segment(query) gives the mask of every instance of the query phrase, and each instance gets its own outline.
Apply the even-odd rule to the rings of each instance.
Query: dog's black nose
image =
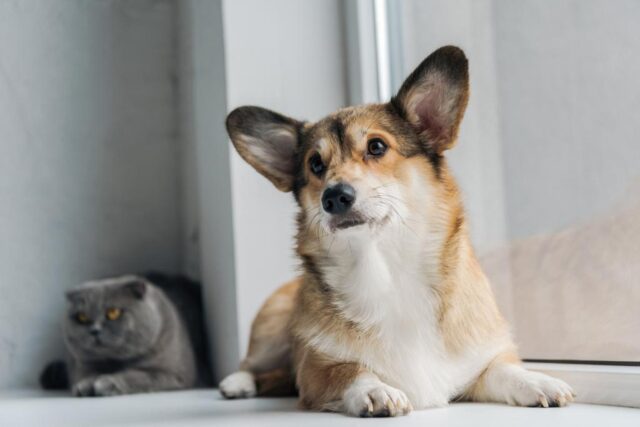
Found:
[[[327,213],[334,214],[341,214],[347,212],[353,204],[355,200],[355,191],[353,187],[348,184],[340,183],[326,189],[323,194],[322,199],[322,204],[323,208]]]

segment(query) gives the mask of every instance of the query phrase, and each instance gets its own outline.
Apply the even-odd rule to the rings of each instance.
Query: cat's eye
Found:
[[[368,141],[367,151],[370,156],[376,157],[380,157],[385,154],[387,148],[387,144],[380,138],[373,138]]]
[[[325,169],[325,166],[319,153],[315,153],[309,160],[310,169],[312,173],[319,177],[320,176],[321,176]]]
[[[121,309],[117,308],[109,308],[106,312],[106,316],[108,320],[116,320],[120,317],[122,313]]]
[[[90,317],[89,319],[88,315],[83,312],[78,312],[77,314],[76,312],[75,318],[78,322],[82,324],[86,324],[90,322]]]

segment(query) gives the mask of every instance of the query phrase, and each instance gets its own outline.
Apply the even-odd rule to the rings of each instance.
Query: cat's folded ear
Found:
[[[433,52],[415,69],[405,81],[391,103],[407,121],[411,123],[416,130],[423,138],[429,149],[438,154],[451,147],[456,142],[459,126],[466,108],[469,94],[469,83],[468,62],[464,53],[460,48],[453,46],[445,46]]]
[[[147,291],[148,284],[144,279],[140,278],[135,278],[123,285],[123,288],[128,292],[135,297],[139,299],[143,299]]]
[[[227,130],[234,146],[242,158],[260,173],[271,181],[279,190],[287,192],[292,190],[295,178],[299,133],[303,123],[264,108],[252,106],[245,106],[234,109],[228,116],[226,122]]]

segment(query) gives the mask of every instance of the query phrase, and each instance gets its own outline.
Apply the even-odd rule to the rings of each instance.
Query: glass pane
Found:
[[[536,0],[454,1],[411,0],[391,3],[401,17],[392,29],[401,41],[399,56],[406,74],[430,52],[443,45],[456,44],[463,48],[470,59],[471,98],[458,145],[449,153],[452,168],[463,189],[473,239],[506,317],[510,320],[523,357],[534,359],[640,361],[640,78],[640,2],[596,0],[584,1],[561,0],[550,3]]]

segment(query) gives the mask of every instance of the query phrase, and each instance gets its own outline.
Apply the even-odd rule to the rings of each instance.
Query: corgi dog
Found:
[[[220,391],[227,399],[297,391],[302,409],[336,411],[359,417],[398,416],[417,409],[443,406],[454,400],[498,402],[524,406],[563,406],[574,399],[573,390],[563,381],[523,368],[508,328],[498,309],[490,287],[471,246],[458,189],[443,153],[455,144],[469,95],[468,60],[461,49],[449,45],[435,51],[412,72],[390,102],[344,108],[315,123],[299,121],[259,107],[245,106],[230,112],[226,124],[231,140],[241,157],[282,191],[292,192],[299,207],[296,251],[302,265],[302,276],[278,289],[264,304],[253,323],[248,354],[237,371],[220,382]]]

